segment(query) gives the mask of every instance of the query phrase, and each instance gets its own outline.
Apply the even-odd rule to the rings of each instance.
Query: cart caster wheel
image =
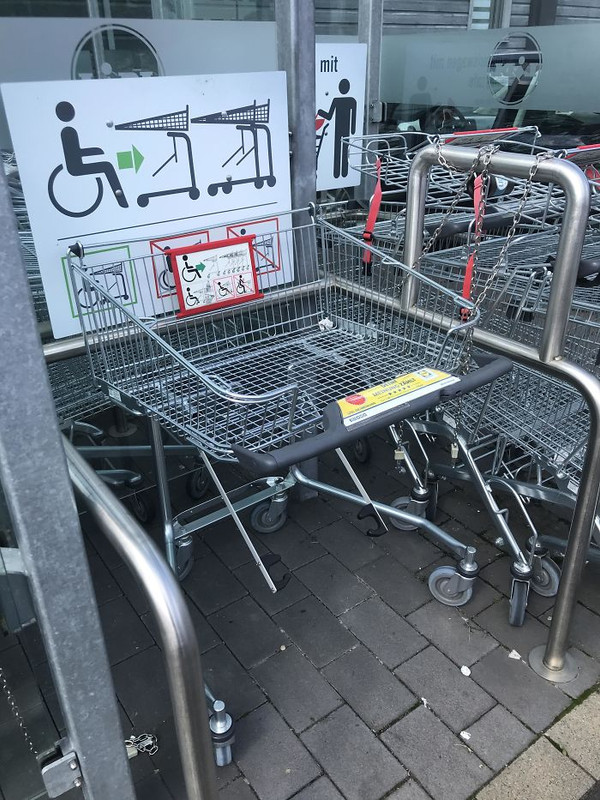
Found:
[[[271,187],[275,186],[276,182],[276,178],[274,175],[270,175],[272,176],[267,177],[266,181],[268,186]]]
[[[231,183],[229,182],[223,184],[221,188],[224,194],[227,194],[231,193],[233,187]]]
[[[148,525],[155,519],[156,511],[154,503],[147,495],[139,493],[134,493],[126,499],[126,504],[130,510],[139,522],[144,525]]]
[[[206,494],[211,482],[210,476],[204,466],[201,466],[188,475],[186,482],[186,492],[191,499],[196,500],[200,500]]]
[[[529,583],[525,581],[513,580],[509,609],[509,625],[517,627],[521,627],[525,620],[525,616],[529,591]]]
[[[149,199],[147,196],[143,195],[137,198],[137,202],[140,207],[147,207],[149,203]]]
[[[208,186],[207,191],[210,197],[211,196],[216,196],[218,192],[218,185],[214,184],[212,184]]]
[[[176,559],[177,577],[180,582],[184,580],[190,573],[194,564],[193,547],[193,541],[190,536],[190,541],[188,542],[184,541],[181,546],[176,546]]]
[[[287,512],[285,511],[273,520],[269,515],[271,504],[268,500],[259,504],[252,510],[250,518],[250,525],[257,533],[268,534],[276,532],[284,526],[287,520]]]
[[[260,189],[263,188],[264,184],[264,180],[262,179],[257,179],[254,181],[254,185],[256,189]]]
[[[437,481],[428,484],[428,488],[430,492],[430,498],[426,508],[425,516],[428,521],[435,522],[437,515],[437,510],[439,491],[439,482]]]
[[[371,447],[367,438],[360,438],[354,442],[352,450],[353,456],[356,462],[360,464],[367,464],[371,457]]]
[[[390,505],[394,508],[404,511],[408,511],[411,502],[411,498],[407,496],[403,496],[393,500]],[[410,523],[402,522],[393,517],[390,517],[390,521],[393,527],[402,531],[413,531],[418,530],[416,526]]]
[[[198,199],[200,195],[200,190],[197,188],[195,188],[189,191],[189,198],[193,200],[194,200]]]
[[[552,559],[548,557],[541,558],[541,570],[538,575],[535,568],[532,576],[531,585],[531,589],[537,594],[544,597],[554,597],[558,591],[561,575],[561,569]]]
[[[466,604],[472,597],[473,589],[471,586],[457,593],[449,593],[448,586],[451,580],[456,574],[456,568],[448,566],[443,566],[434,570],[431,574],[428,581],[429,589],[434,598],[445,605],[452,606],[461,606]]]

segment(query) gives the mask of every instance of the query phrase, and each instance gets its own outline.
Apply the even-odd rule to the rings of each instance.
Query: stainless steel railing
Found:
[[[160,550],[107,487],[69,441],[65,438],[64,443],[69,473],[74,486],[101,530],[126,563],[147,597],[157,622],[166,668],[187,795],[187,800],[214,800],[216,796],[215,771],[199,649],[191,617],[177,579],[161,554]]]

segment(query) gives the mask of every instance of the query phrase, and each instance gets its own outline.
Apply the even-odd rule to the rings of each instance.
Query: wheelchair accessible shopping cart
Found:
[[[184,576],[191,566],[192,534],[230,515],[272,591],[286,584],[286,575],[276,583],[269,572],[277,556],[260,558],[238,514],[251,507],[250,525],[258,532],[274,532],[285,525],[287,491],[298,482],[356,505],[362,517],[374,517],[373,536],[386,533],[385,517],[422,528],[460,561],[456,568],[443,566],[433,572],[428,583],[434,596],[451,606],[467,603],[478,571],[474,548],[465,546],[428,520],[370,499],[341,449],[375,431],[484,385],[510,369],[510,361],[498,357],[476,364],[470,357],[470,333],[478,318],[475,312],[466,322],[459,313],[469,302],[372,247],[372,270],[363,270],[364,241],[328,222],[313,211],[305,224],[279,228],[279,251],[298,277],[279,286],[274,272],[262,274],[262,297],[248,302],[179,318],[171,298],[158,297],[153,287],[151,255],[131,260],[141,299],[135,309],[109,294],[97,269],[92,275],[82,265],[82,245],[72,245],[68,257],[73,280],[105,299],[80,315],[88,348],[98,348],[93,362],[96,379],[115,401],[150,416],[169,561]],[[221,496],[188,510],[171,521],[166,474],[162,466],[160,425],[197,448]],[[355,494],[307,477],[298,465],[329,450],[335,450],[358,489]],[[260,478],[226,493],[214,469],[213,460],[232,460]]]

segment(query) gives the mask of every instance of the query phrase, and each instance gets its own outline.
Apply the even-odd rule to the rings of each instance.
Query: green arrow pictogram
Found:
[[[121,170],[134,168],[136,173],[138,172],[141,165],[144,160],[144,157],[136,147],[132,146],[131,150],[117,152],[117,164],[119,169]]]

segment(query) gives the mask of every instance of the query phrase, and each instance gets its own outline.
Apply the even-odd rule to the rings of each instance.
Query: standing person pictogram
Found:
[[[81,217],[92,213],[100,204],[103,194],[103,183],[99,175],[104,175],[119,205],[124,208],[128,208],[128,203],[114,167],[109,161],[84,161],[84,158],[104,155],[104,151],[97,147],[82,148],[80,144],[78,131],[72,126],[67,124],[62,130],[60,135],[64,156],[64,164],[59,164],[51,173],[48,183],[48,195],[55,208],[65,215],[73,217]],[[97,184],[97,194],[93,203],[82,211],[73,211],[66,208],[57,200],[54,190],[55,180],[64,167],[71,176],[95,175]],[[66,123],[71,122],[75,116],[75,110],[72,104],[66,101],[61,101],[56,106],[55,113],[59,120]]]
[[[321,109],[317,110],[317,116],[327,120],[334,120],[334,143],[333,174],[334,178],[344,177],[348,176],[348,146],[347,137],[356,133],[357,105],[355,98],[346,96],[350,89],[350,82],[344,78],[339,82],[338,87],[341,96],[335,97],[332,102],[328,111]]]

